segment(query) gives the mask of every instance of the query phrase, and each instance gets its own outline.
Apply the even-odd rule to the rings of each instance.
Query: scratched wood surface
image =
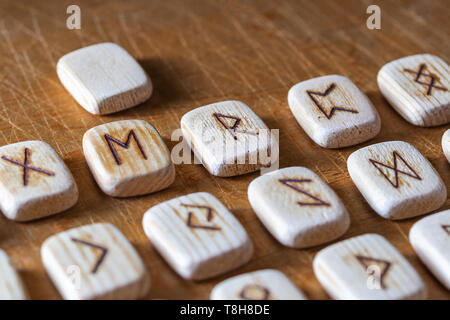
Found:
[[[441,150],[441,136],[448,127],[418,128],[407,123],[384,100],[376,86],[376,74],[383,64],[403,56],[425,52],[435,54],[450,62],[449,27],[450,6],[447,1],[412,0],[368,1],[282,0],[234,1],[230,0],[204,1],[177,0],[161,1],[77,1],[81,8],[83,28],[75,31],[66,29],[66,7],[74,1],[31,1],[1,0],[0,8],[0,145],[34,139],[47,141],[63,158],[74,175],[80,191],[78,204],[65,213],[30,223],[17,223],[0,216],[0,247],[8,253],[20,272],[33,299],[56,299],[60,297],[43,269],[40,257],[40,246],[47,237],[66,229],[94,222],[110,222],[118,226],[136,247],[152,275],[152,288],[147,298],[161,299],[208,298],[212,287],[229,276],[264,268],[274,268],[284,272],[310,299],[329,299],[312,272],[312,258],[323,246],[305,250],[285,248],[269,235],[250,208],[247,198],[247,186],[259,173],[230,178],[213,177],[200,165],[177,165],[176,182],[167,190],[151,195],[125,199],[112,198],[102,193],[95,183],[83,156],[81,143],[84,132],[93,126],[120,119],[145,119],[157,128],[171,149],[177,143],[169,141],[172,131],[178,128],[182,115],[193,108],[226,99],[243,100],[272,128],[280,129],[280,166],[307,166],[321,176],[341,197],[351,215],[351,227],[343,238],[374,232],[385,236],[405,255],[426,282],[430,298],[449,299],[450,295],[425,268],[414,253],[407,237],[410,228],[417,219],[395,222],[384,220],[372,211],[350,179],[346,167],[346,159],[354,150],[372,143],[398,139],[412,143],[431,161],[448,187],[450,180],[450,167]],[[251,261],[234,272],[208,281],[196,282],[185,281],[175,274],[151,246],[140,225],[143,214],[150,206],[177,196],[200,191],[211,192],[230,208],[247,230],[255,245],[255,252]],[[374,139],[361,145],[337,150],[328,150],[315,145],[298,125],[287,105],[287,91],[296,82],[327,74],[341,74],[350,78],[368,95],[380,114],[382,123],[381,133]],[[90,114],[79,106],[59,82],[55,69],[58,58],[64,54],[84,46],[105,41],[117,42],[135,56],[152,78],[155,92],[150,100],[139,106],[113,115],[99,116]],[[366,28],[366,7],[375,2],[382,8],[382,29],[371,31]],[[442,210],[450,208],[448,199]]]

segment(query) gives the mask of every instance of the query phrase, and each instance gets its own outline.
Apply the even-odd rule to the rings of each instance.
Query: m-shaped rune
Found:
[[[279,179],[279,182],[296,191],[307,196],[308,197],[314,201],[309,202],[299,201],[296,202],[301,206],[330,206],[331,204],[308,192],[298,186],[297,184],[304,183],[309,183],[313,181],[310,179]]]
[[[236,134],[238,133],[254,135],[258,135],[258,132],[252,132],[244,130],[238,130],[238,127],[241,123],[241,118],[235,116],[225,115],[217,113],[213,113],[213,117],[227,130],[229,131],[235,140],[239,140],[238,139]],[[226,121],[226,119],[231,120],[233,124],[229,125]]]
[[[433,88],[444,91],[445,91],[449,90],[447,88],[435,85],[436,80],[437,80],[435,76],[431,74],[427,73],[424,73],[424,71],[427,67],[426,68],[426,64],[420,64],[419,66],[419,70],[417,71],[412,70],[404,68],[405,73],[406,72],[411,73],[416,75],[414,81],[418,83],[427,87],[428,87],[426,95],[431,95],[432,91]],[[421,77],[425,77],[429,79],[429,82],[420,81]]]
[[[117,165],[121,165],[122,162],[118,154],[116,149],[113,144],[114,143],[123,148],[128,149],[130,145],[131,141],[131,138],[133,138],[137,145],[144,159],[147,160],[147,157],[140,142],[135,133],[134,130],[130,130],[130,131],[125,142],[120,141],[107,134],[103,135],[115,160],[117,164]]]
[[[402,174],[418,180],[423,180],[418,174],[407,162],[397,151],[393,151],[393,159],[394,165],[392,166],[388,165],[372,159],[368,159],[375,167],[391,185],[395,188],[399,188],[399,174]],[[392,181],[388,175],[380,168],[383,167],[389,170],[393,170],[395,174],[395,181]],[[408,172],[398,169],[398,159],[407,167],[410,172]]]
[[[327,113],[325,109],[319,102],[316,98],[315,96],[325,97],[329,95],[336,87],[336,83],[332,83],[324,92],[319,92],[308,90],[306,91],[308,95],[313,102],[317,107],[327,118],[327,119],[331,119],[335,113],[335,112],[340,111],[354,113],[358,113],[358,111],[350,108],[335,106]]]
[[[192,228],[196,228],[210,230],[216,231],[221,230],[221,228],[213,225],[202,225],[194,222],[194,213],[190,211],[188,213],[188,218],[186,223],[188,227]],[[181,205],[188,208],[192,208],[203,209],[207,211],[207,221],[210,222],[213,218],[213,210],[211,207],[203,205],[182,204]]]
[[[25,148],[24,153],[24,160],[23,162],[4,156],[0,158],[4,160],[19,166],[23,168],[23,185],[26,186],[28,185],[29,176],[29,172],[30,170],[49,176],[55,176],[55,173],[52,172],[48,170],[40,168],[30,165],[31,159],[31,150],[27,148]]]
[[[74,238],[71,238],[72,241],[77,243],[97,249],[101,251],[101,253],[93,267],[91,271],[92,274],[95,274],[98,270],[100,266],[104,260],[105,257],[108,252],[108,249],[99,245],[91,243],[87,241]]]

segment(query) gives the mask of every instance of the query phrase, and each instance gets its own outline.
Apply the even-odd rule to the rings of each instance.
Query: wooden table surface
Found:
[[[80,190],[80,198],[76,206],[64,213],[30,223],[17,223],[0,216],[0,245],[10,256],[14,265],[19,269],[33,299],[56,299],[60,297],[46,274],[40,259],[40,246],[47,237],[66,229],[96,222],[110,222],[119,227],[139,251],[152,276],[152,288],[147,298],[168,299],[207,299],[213,286],[227,277],[263,268],[273,268],[283,271],[311,299],[329,298],[313,274],[312,263],[315,254],[325,246],[304,250],[285,248],[272,238],[254,214],[247,199],[247,186],[259,173],[229,178],[212,177],[201,165],[178,165],[176,182],[166,190],[150,195],[125,199],[111,198],[100,191],[90,173],[82,152],[81,138],[86,130],[99,124],[122,119],[145,119],[157,128],[171,149],[177,142],[170,141],[171,132],[178,128],[182,115],[193,108],[221,100],[236,99],[246,103],[272,128],[280,129],[280,167],[305,166],[319,174],[341,197],[351,215],[351,226],[344,238],[371,232],[382,234],[403,253],[426,282],[431,299],[449,299],[450,295],[419,261],[408,241],[408,231],[417,218],[395,223],[381,218],[369,207],[351,180],[346,168],[346,160],[350,153],[366,145],[389,140],[402,140],[412,143],[430,160],[448,187],[450,180],[450,167],[441,150],[441,138],[448,125],[432,128],[415,127],[401,118],[383,98],[376,84],[377,71],[387,62],[408,55],[431,52],[449,62],[450,52],[450,8],[446,0],[335,1],[325,0],[306,1],[239,0],[193,1],[187,0],[77,1],[81,8],[82,20],[81,30],[67,30],[66,25],[66,9],[73,1],[31,1],[1,0],[0,8],[0,145],[36,139],[48,142],[63,158],[73,173]],[[175,274],[153,248],[144,234],[141,224],[142,215],[151,206],[174,197],[197,191],[208,191],[218,197],[235,215],[247,230],[256,248],[252,261],[235,271],[208,281],[196,282],[185,281]],[[337,150],[324,149],[314,144],[297,123],[287,105],[287,91],[297,82],[326,74],[342,74],[353,80],[371,99],[381,116],[382,130],[376,138],[361,145]],[[110,40],[126,48],[142,65],[154,81],[154,93],[150,100],[137,107],[113,115],[95,116],[82,109],[60,83],[56,74],[56,63],[62,55],[84,46]],[[382,9],[382,30],[366,29],[366,7],[375,1]],[[449,200],[442,209],[450,208]]]

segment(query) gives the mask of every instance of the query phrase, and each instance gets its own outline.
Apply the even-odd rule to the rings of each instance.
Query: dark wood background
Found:
[[[213,177],[200,165],[181,165],[176,167],[178,179],[170,188],[152,195],[123,199],[110,198],[101,192],[91,176],[82,152],[81,139],[86,130],[99,124],[122,119],[146,119],[157,128],[171,149],[177,143],[169,141],[172,131],[178,128],[180,119],[185,112],[202,105],[227,99],[236,99],[245,102],[272,128],[280,129],[280,166],[305,166],[315,171],[339,194],[350,212],[352,224],[343,239],[372,231],[385,236],[405,255],[427,284],[430,298],[449,299],[450,295],[419,261],[408,241],[408,231],[417,218],[399,222],[384,220],[369,207],[350,179],[346,167],[346,160],[350,153],[369,144],[391,140],[402,140],[412,143],[431,161],[448,186],[450,179],[450,167],[441,150],[441,137],[448,126],[429,128],[414,127],[402,119],[384,100],[376,84],[377,71],[387,62],[410,54],[433,53],[448,61],[450,55],[449,26],[450,7],[448,1],[417,1],[403,0],[375,1],[283,0],[233,1],[229,0],[201,1],[180,0],[154,1],[33,1],[1,0],[0,8],[0,145],[35,139],[47,141],[63,158],[73,173],[80,190],[80,198],[77,205],[65,213],[30,223],[17,223],[0,216],[0,244],[20,271],[33,299],[61,298],[46,274],[40,259],[40,246],[47,237],[69,228],[96,222],[111,222],[118,226],[135,246],[149,268],[153,283],[148,298],[169,299],[208,298],[213,285],[230,276],[263,268],[273,268],[283,271],[311,299],[329,298],[312,273],[313,256],[324,246],[306,250],[289,249],[276,242],[263,227],[251,209],[247,197],[247,186],[259,173],[230,178]],[[247,230],[255,245],[255,253],[251,262],[233,272],[209,281],[195,282],[185,281],[176,275],[150,245],[142,230],[141,219],[148,208],[164,200],[196,191],[210,191],[228,206]],[[361,145],[337,150],[326,150],[314,144],[296,122],[287,105],[287,93],[290,87],[300,81],[328,74],[342,74],[353,80],[371,99],[381,116],[382,130],[376,138]],[[84,46],[110,40],[124,47],[141,63],[154,82],[154,93],[151,99],[140,106],[109,116],[93,116],[79,106],[59,82],[55,69],[57,61],[62,55]],[[82,8],[82,30],[67,30],[66,25],[66,7],[74,2]],[[382,8],[382,30],[366,29],[366,7],[376,3]],[[450,208],[449,200],[442,209]]]

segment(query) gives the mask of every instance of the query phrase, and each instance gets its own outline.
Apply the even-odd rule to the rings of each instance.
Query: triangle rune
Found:
[[[279,179],[279,182],[296,191],[307,196],[308,197],[314,201],[307,202],[301,201],[297,201],[297,203],[301,206],[331,206],[331,204],[308,192],[298,186],[297,184],[304,183],[309,183],[313,181],[310,179]]]
[[[221,228],[211,224],[212,225],[201,224],[195,221],[196,219],[195,214],[191,211],[188,212],[188,217],[186,223],[187,226],[191,228],[196,228],[209,230],[216,231],[221,230]],[[206,210],[206,214],[207,220],[210,223],[213,218],[213,208],[212,208],[208,206],[201,205],[181,204],[183,206],[189,208],[194,208]]]
[[[394,165],[392,166],[372,159],[368,159],[375,167],[391,185],[395,188],[399,188],[399,174],[402,174],[418,180],[423,180],[418,174],[407,162],[397,151],[393,151],[393,159]],[[384,167],[389,170],[393,170],[395,174],[393,182],[387,173],[381,169]],[[399,165],[398,160],[400,160],[409,171],[409,172],[404,171],[399,169]]]
[[[380,271],[379,275],[375,275],[380,278],[379,279],[380,286],[383,290],[387,288],[384,282],[384,279],[390,269],[392,265],[392,263],[388,261],[380,259],[371,258],[366,256],[357,255],[354,257],[356,257],[358,261],[365,269],[365,270],[369,272],[371,270],[367,270],[372,266],[376,266],[380,267]],[[371,274],[372,276],[374,272],[372,270]]]
[[[328,113],[325,109],[319,102],[316,98],[315,96],[324,97],[328,96],[336,87],[336,83],[332,83],[324,92],[320,92],[308,90],[306,91],[308,95],[313,102],[316,106],[326,117],[329,121],[332,118],[337,111],[347,112],[354,113],[359,113],[357,110],[345,107],[339,106],[333,106],[331,110]]]
[[[101,253],[93,267],[91,271],[92,274],[95,274],[98,270],[103,261],[108,251],[108,249],[99,245],[91,243],[90,242],[74,238],[71,238],[72,241],[83,245],[89,246],[95,249],[97,249],[101,251]]]
[[[442,227],[446,233],[450,236],[450,225],[442,225]]]
[[[213,117],[227,130],[228,130],[235,140],[239,140],[238,139],[236,134],[238,133],[254,135],[258,135],[258,132],[252,132],[244,130],[238,130],[238,128],[241,123],[241,118],[234,116],[226,115],[218,113],[213,113]]]

